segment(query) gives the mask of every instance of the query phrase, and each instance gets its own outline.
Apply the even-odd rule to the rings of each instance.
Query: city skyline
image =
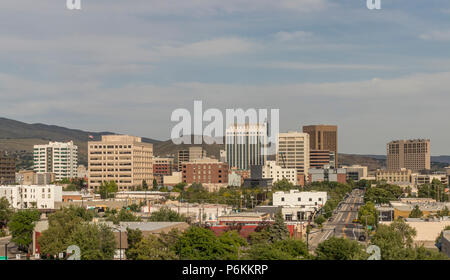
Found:
[[[131,4],[116,0],[84,1],[81,11],[68,11],[63,2],[44,0],[37,5],[29,0],[27,5],[11,0],[4,0],[0,16],[5,21],[0,27],[1,50],[0,59],[0,107],[3,117],[31,123],[44,123],[92,131],[110,131],[167,141],[174,123],[170,122],[171,112],[179,107],[192,110],[193,100],[203,100],[206,108],[280,108],[280,131],[299,130],[305,124],[334,124],[339,126],[339,151],[343,153],[366,154],[385,154],[385,144],[396,139],[431,138],[431,155],[447,155],[450,133],[444,129],[447,125],[450,79],[448,44],[450,40],[450,3],[446,1],[384,1],[382,10],[368,10],[364,1],[305,0],[259,1],[257,6],[252,0],[214,1],[188,1],[174,0],[169,2],[136,0]]]

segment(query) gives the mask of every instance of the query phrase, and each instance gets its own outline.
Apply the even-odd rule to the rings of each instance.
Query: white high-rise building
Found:
[[[65,143],[61,142],[49,142],[49,144],[39,145],[34,145],[34,171],[37,173],[55,173],[55,180],[61,180],[65,178],[73,178],[77,177],[77,161],[77,146],[73,144],[73,141]]]
[[[278,133],[278,141],[276,159],[276,164],[284,168],[294,168],[297,170],[297,174],[307,175],[310,167],[310,148],[309,137],[310,137],[308,133],[294,132],[290,132],[286,133]]]
[[[251,165],[262,165],[266,162],[267,156],[267,148],[268,138],[267,123],[262,124],[234,124],[226,129],[226,137],[225,141],[226,155],[227,162],[230,168],[243,169],[249,169]]]

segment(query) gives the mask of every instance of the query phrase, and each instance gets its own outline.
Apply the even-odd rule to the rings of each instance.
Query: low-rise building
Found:
[[[196,159],[192,161],[188,162],[184,162],[182,165],[182,178],[183,182],[188,184],[199,183],[205,187],[210,189],[214,189],[227,186],[228,182],[228,165],[215,159],[207,158],[200,159]]]
[[[385,181],[390,184],[403,185],[410,185],[411,183],[411,179],[412,171],[408,169],[402,168],[404,169],[394,170],[380,170],[380,169],[376,171],[376,180],[379,181]]]
[[[297,177],[297,173],[296,168],[284,168],[276,164],[276,161],[266,161],[262,168],[262,178],[271,178],[272,180],[272,184],[278,181],[285,179],[287,180],[294,185],[297,185],[298,182]]]
[[[228,186],[232,186],[239,187],[242,185],[243,181],[241,175],[233,171],[228,176]]]
[[[172,174],[170,175],[164,175],[162,184],[165,186],[173,186],[183,182],[182,177],[183,177],[182,172],[172,172]]]
[[[352,165],[350,166],[342,166],[342,168],[346,170],[347,178],[347,180],[352,180],[356,182],[362,179],[362,178],[366,178],[368,175],[368,167],[366,166],[356,165]]]
[[[316,212],[322,207],[324,206],[327,200],[327,192],[303,192],[296,190],[291,190],[288,192],[277,192],[273,193],[273,207],[281,207],[282,213],[286,221],[303,221],[308,219]]]
[[[439,180],[442,184],[447,185],[448,185],[448,177],[446,173],[438,174],[419,174],[415,173],[411,175],[411,183],[415,186],[420,186],[426,184],[431,184],[434,179]]]
[[[55,202],[62,202],[62,187],[55,185],[9,185],[5,186],[0,186],[0,198],[5,197],[9,202],[12,207],[16,209],[55,209]]]
[[[336,182],[345,184],[347,180],[347,178],[346,169],[342,168],[333,168],[329,166],[325,166],[324,168],[320,168],[312,169],[309,170],[309,182]]]

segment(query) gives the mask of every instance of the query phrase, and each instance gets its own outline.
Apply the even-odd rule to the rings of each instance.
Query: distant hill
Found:
[[[92,132],[75,129],[71,129],[54,125],[41,124],[41,123],[30,124],[14,120],[4,118],[0,118],[0,150],[4,150],[16,156],[19,160],[18,164],[22,167],[27,167],[30,163],[33,145],[38,144],[44,144],[50,141],[68,141],[72,140],[78,146],[79,152],[79,159],[80,163],[85,164],[87,163],[87,141],[92,140],[100,140],[102,135],[116,134],[112,132]],[[148,138],[142,138],[143,142],[151,143],[155,144],[161,141]],[[27,163],[22,163],[21,160],[29,162]],[[91,135],[93,139],[88,138]]]

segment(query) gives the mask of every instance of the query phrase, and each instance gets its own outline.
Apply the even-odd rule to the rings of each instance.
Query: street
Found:
[[[359,224],[354,223],[353,220],[357,219],[359,206],[363,204],[363,191],[355,188],[339,205],[335,210],[331,219],[323,224],[323,231],[319,229],[313,229],[310,235],[309,246],[310,251],[314,251],[318,244],[334,236],[347,238],[355,240],[358,240],[359,236],[364,234],[364,232]]]

